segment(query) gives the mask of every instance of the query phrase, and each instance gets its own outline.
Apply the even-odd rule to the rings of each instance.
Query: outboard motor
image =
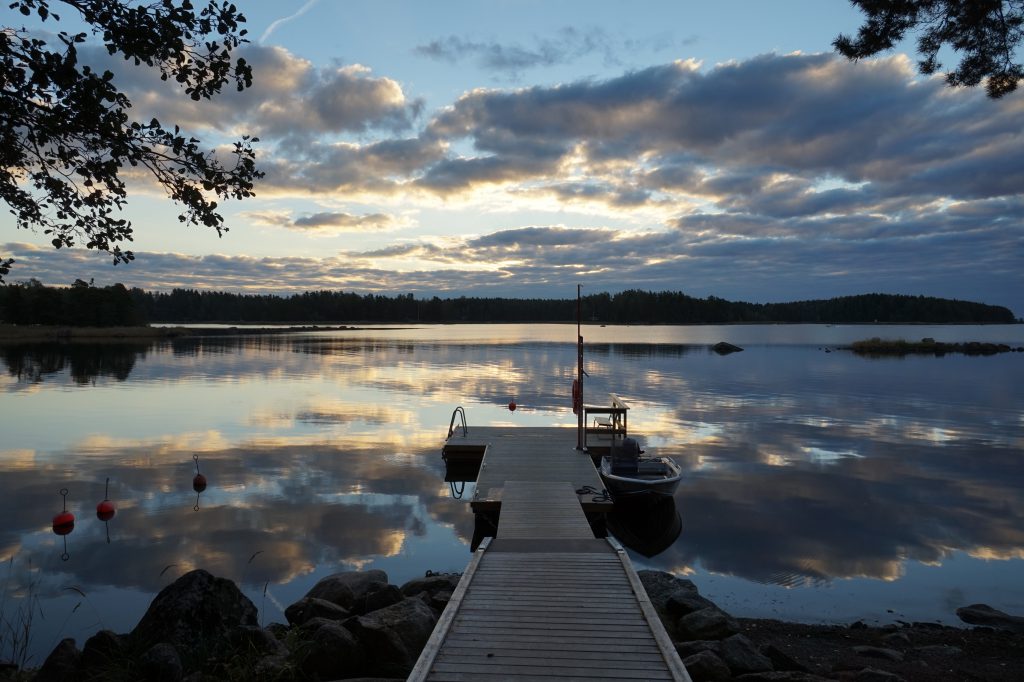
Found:
[[[638,471],[639,458],[641,451],[638,441],[629,437],[625,437],[619,444],[613,444],[610,449],[611,459],[611,473],[618,475],[636,475]]]

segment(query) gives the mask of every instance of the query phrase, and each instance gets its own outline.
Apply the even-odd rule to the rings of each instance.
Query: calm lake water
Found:
[[[32,661],[36,666],[63,636],[83,641],[98,628],[129,631],[158,590],[197,566],[240,583],[269,624],[323,576],[342,570],[380,567],[398,584],[427,571],[463,571],[474,531],[470,482],[459,499],[445,479],[440,450],[454,406],[464,405],[471,425],[575,426],[568,393],[575,370],[575,325],[454,325],[135,343],[0,345],[0,545],[3,618],[12,623],[32,611]],[[869,359],[826,348],[873,336],[954,341],[989,340],[1024,345],[1024,326],[763,326],[585,327],[588,403],[614,390],[631,405],[629,424],[652,452],[674,456],[687,472],[675,498],[682,532],[654,557],[631,551],[635,564],[689,575],[705,593],[736,615],[823,622],[926,620],[956,624],[955,607],[977,602],[1024,614],[1024,354]],[[63,507],[61,488],[77,521],[73,533],[56,536],[50,521]],[[107,478],[117,515],[106,524],[95,517]],[[742,353],[719,357],[706,346],[722,339],[746,347]],[[196,458],[209,487],[193,492]],[[5,628],[0,658],[11,655]],[[504,407],[514,397],[520,408],[513,414]]]

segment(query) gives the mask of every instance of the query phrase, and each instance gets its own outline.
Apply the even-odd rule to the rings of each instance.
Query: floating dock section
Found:
[[[476,493],[471,503],[475,512],[498,514],[496,537],[484,540],[474,554],[409,679],[417,681],[506,680],[673,680],[689,682],[690,678],[648,598],[625,551],[612,540],[595,538],[586,515],[610,510],[612,503],[599,494],[603,487],[588,454],[575,450],[573,429],[473,429],[449,440],[444,452],[449,461],[482,456]]]

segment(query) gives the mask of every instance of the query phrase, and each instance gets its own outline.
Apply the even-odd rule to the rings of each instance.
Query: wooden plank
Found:
[[[430,679],[439,682],[473,682],[493,680],[497,682],[510,679],[508,674],[503,672],[481,673],[466,674],[453,671],[444,671],[435,674],[431,674]],[[514,679],[518,682],[564,682],[593,682],[593,676],[587,675],[574,676],[555,673],[550,673],[539,675],[516,675]],[[666,677],[658,678],[650,677],[646,679],[660,679],[667,680],[672,678]]]
[[[442,645],[475,574],[490,542],[490,538],[485,538],[481,543],[463,574],[445,609],[442,613],[420,655],[414,668],[407,679],[419,681],[425,680],[431,665]]]
[[[636,573],[627,555],[621,545],[613,539],[609,538],[609,543],[617,552],[622,562],[626,574],[630,581],[633,592],[651,628],[653,634],[674,679],[681,680],[685,682],[692,682],[690,677],[649,598]]]
[[[610,628],[598,628],[589,632],[582,628],[559,631],[550,631],[552,636],[561,636],[565,637],[582,636],[578,633],[587,632],[587,637],[593,639],[605,637],[615,641],[627,640],[635,640],[652,641],[650,631],[642,628],[627,628],[610,636]],[[472,632],[484,638],[491,637],[500,637],[508,635],[517,636],[542,631],[538,629],[524,629],[521,623],[518,627],[506,625],[499,626],[495,625],[480,624],[470,629],[453,631],[459,633]]]
[[[506,650],[521,649],[529,651],[564,651],[570,644],[573,651],[589,651],[615,653],[631,653],[660,654],[660,650],[652,641],[643,643],[595,640],[585,636],[561,636],[520,634],[501,637],[487,637],[486,643]],[[463,635],[449,634],[445,649],[472,648],[480,651],[479,643],[485,640],[478,635]]]
[[[593,538],[593,533],[575,495],[573,484],[568,481],[554,481],[512,480],[506,479],[503,483],[502,510],[498,521],[497,537],[501,539],[554,538],[573,538],[588,539]],[[506,559],[514,555],[505,554]]]
[[[609,669],[547,665],[537,666],[516,666],[515,674],[520,674],[552,677],[562,679],[568,676],[585,676],[591,679],[634,679],[643,680],[672,679],[668,672],[649,670],[632,670],[627,668]],[[483,674],[502,674],[506,680],[513,676],[507,662],[497,665],[492,665],[437,662],[431,669],[440,673],[453,673],[474,675]]]
[[[524,662],[551,661],[565,662],[570,661],[581,667],[642,667],[664,670],[664,665],[659,651],[637,653],[627,652],[603,652],[591,650],[583,651],[576,649],[565,651],[536,649],[532,650],[508,648],[499,646],[482,649],[470,647],[455,647],[447,646],[435,661],[453,662],[462,661],[469,663],[500,663],[507,661],[511,664],[520,664]]]
[[[435,667],[441,663],[449,663],[469,665],[503,665],[510,666],[514,672],[516,666],[550,665],[554,667],[563,667],[617,669],[627,668],[633,670],[664,671],[664,664],[659,654],[651,656],[621,654],[615,657],[602,657],[588,652],[585,656],[575,652],[546,652],[540,655],[519,651],[512,655],[508,652],[500,650],[489,651],[473,650],[463,653],[450,652],[447,648],[435,661]]]

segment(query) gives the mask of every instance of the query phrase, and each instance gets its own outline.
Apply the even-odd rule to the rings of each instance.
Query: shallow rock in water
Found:
[[[184,672],[181,659],[175,647],[168,643],[162,642],[151,647],[138,659],[143,679],[152,682],[181,682]]]
[[[307,596],[292,604],[286,608],[284,614],[289,623],[294,626],[300,626],[313,618],[319,617],[339,621],[348,618],[351,614],[348,610],[330,601],[314,597]]]
[[[356,605],[358,600],[362,600],[372,585],[388,585],[388,575],[382,570],[375,569],[361,572],[355,571],[338,573],[323,578],[306,593],[305,597],[322,599],[340,606],[351,611]]]
[[[227,640],[232,630],[239,626],[258,626],[257,609],[231,580],[215,577],[201,569],[187,573],[162,590],[153,601],[136,627],[129,636],[133,645],[138,648],[146,648],[162,641],[173,645],[178,652],[185,652],[185,659],[204,660],[227,645]]]
[[[723,639],[739,632],[739,625],[733,618],[716,607],[709,607],[688,614],[678,619],[677,628],[681,636],[688,639]]]
[[[986,626],[1024,634],[1024,617],[1014,616],[1005,613],[985,604],[975,604],[958,608],[955,613],[963,621],[970,624]]]
[[[773,665],[770,659],[761,653],[753,643],[748,638],[741,634],[737,634],[722,640],[720,655],[733,673],[737,675],[747,673],[768,671],[773,669]]]
[[[712,350],[718,354],[723,355],[743,351],[744,349],[735,345],[725,342],[719,342],[712,346]]]
[[[81,658],[81,653],[77,648],[75,640],[71,638],[66,638],[59,643],[48,656],[34,678],[34,682],[71,682],[78,679],[77,669]]]
[[[367,665],[367,673],[371,675],[394,677],[405,677],[410,673],[432,632],[437,619],[434,613],[420,598],[407,598],[398,603],[346,621],[345,626],[355,635],[363,649]]]
[[[683,663],[694,682],[724,682],[732,678],[729,667],[713,652],[709,650],[704,650],[684,658]]]

